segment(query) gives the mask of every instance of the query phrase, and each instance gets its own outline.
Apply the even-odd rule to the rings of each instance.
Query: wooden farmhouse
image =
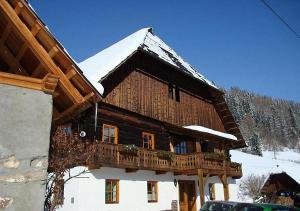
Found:
[[[230,149],[245,147],[245,143],[236,123],[224,99],[224,93],[213,83],[204,77],[148,28],[141,29],[79,64],[73,61],[62,45],[58,42],[26,1],[22,0],[0,0],[0,86],[1,98],[0,149],[7,149],[1,160],[13,159],[15,166],[0,172],[0,197],[5,196],[9,201],[8,206],[16,206],[15,210],[22,210],[22,205],[27,204],[26,210],[40,210],[37,206],[42,206],[45,188],[40,182],[47,177],[47,165],[42,168],[33,165],[36,158],[44,158],[47,164],[49,149],[49,173],[70,169],[70,174],[66,174],[64,188],[59,191],[61,210],[164,210],[197,211],[206,200],[236,200],[237,188],[235,180],[242,177],[242,165],[230,161]],[[19,190],[31,189],[26,204]],[[15,183],[19,174],[26,174],[24,178],[33,178],[28,180]],[[37,178],[27,172],[41,172]],[[67,179],[73,175],[80,175],[80,178]],[[5,125],[1,119],[7,120]],[[36,203],[30,201],[37,199]]]
[[[241,164],[230,162],[230,149],[243,147],[245,143],[224,99],[222,91],[198,72],[165,43],[153,33],[152,28],[145,28],[134,33],[79,64],[84,74],[90,81],[102,93],[102,98],[94,109],[83,113],[79,119],[74,119],[65,133],[65,140],[77,140],[82,143],[88,143],[85,151],[89,151],[92,157],[76,158],[76,160],[88,160],[85,164],[91,171],[84,180],[73,180],[64,187],[65,199],[62,210],[83,210],[87,208],[91,210],[96,210],[98,206],[105,210],[175,210],[188,211],[199,210],[205,200],[236,200],[237,188],[234,181],[242,176]],[[73,168],[74,172],[82,171],[82,168]],[[61,138],[61,132],[56,136]]]

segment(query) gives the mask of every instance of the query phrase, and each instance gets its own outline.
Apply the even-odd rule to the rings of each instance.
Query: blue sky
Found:
[[[234,86],[261,94],[300,102],[300,40],[272,13],[264,6],[260,0],[226,0],[170,1],[154,0],[150,1],[132,0],[91,0],[87,1],[67,0],[28,0],[37,12],[57,38],[65,47],[76,61],[80,62],[141,28],[151,26],[154,32],[201,73],[218,85],[227,88]],[[300,0],[266,0],[300,35]]]

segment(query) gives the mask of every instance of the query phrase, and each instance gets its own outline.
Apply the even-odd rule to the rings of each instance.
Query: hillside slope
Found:
[[[300,150],[300,103],[278,99],[274,99],[266,96],[262,96],[244,91],[237,88],[232,88],[229,90],[225,91],[225,97],[229,107],[240,128],[242,134],[248,146],[244,151],[254,154],[261,155],[263,149],[264,150],[279,151],[286,147],[290,149],[295,149]]]
[[[274,152],[270,151],[263,151],[263,156],[253,155],[236,150],[232,150],[231,152],[232,158],[231,156],[232,161],[242,163],[243,177],[244,178],[250,175],[250,174],[263,175],[267,176],[271,173],[286,172],[292,177],[300,184],[300,153],[287,149],[283,151],[276,153],[274,158]]]

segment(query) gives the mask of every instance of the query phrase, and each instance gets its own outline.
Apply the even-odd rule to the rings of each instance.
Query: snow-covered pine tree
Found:
[[[258,133],[254,132],[254,134],[250,137],[249,142],[249,149],[250,153],[257,155],[262,156],[262,142],[260,138]]]

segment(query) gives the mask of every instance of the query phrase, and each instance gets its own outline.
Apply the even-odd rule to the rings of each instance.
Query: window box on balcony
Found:
[[[175,154],[173,152],[165,151],[158,151],[157,154],[158,158],[165,160],[172,161],[174,160]]]
[[[220,161],[225,159],[226,157],[223,153],[207,152],[204,153],[204,158],[208,160],[220,160]]]
[[[240,169],[241,168],[241,164],[240,163],[232,162],[230,163],[230,167],[237,169]]]
[[[139,150],[137,146],[133,145],[126,145],[122,147],[121,147],[119,151],[121,154],[132,156],[137,156],[138,150]]]

